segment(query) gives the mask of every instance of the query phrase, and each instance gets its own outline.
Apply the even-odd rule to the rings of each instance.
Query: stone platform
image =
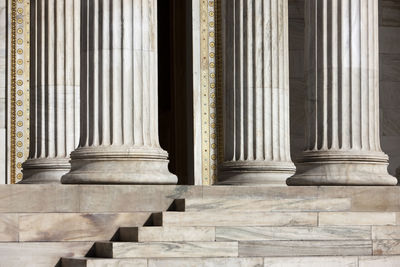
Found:
[[[0,185],[0,266],[125,266],[325,266],[400,266],[400,187],[240,187],[218,186],[212,187],[182,186],[28,185]]]

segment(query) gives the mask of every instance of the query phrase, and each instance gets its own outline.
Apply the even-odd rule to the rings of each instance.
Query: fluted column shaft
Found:
[[[70,173],[63,177],[63,183],[172,184],[177,182],[177,178],[168,171],[167,153],[161,149],[158,139],[157,56],[157,0],[81,0],[82,16],[82,57],[81,66],[82,70],[81,105],[82,112],[80,144],[78,149],[71,154],[72,162],[72,169]]]
[[[290,156],[289,101],[288,8],[288,0],[239,0],[229,1],[225,0],[223,4],[224,20],[224,83],[225,87],[224,120],[224,161],[220,169],[221,173],[221,182],[227,184],[262,184],[281,185],[286,183],[286,179],[294,173],[295,169]]]
[[[387,170],[388,158],[382,151],[380,145],[379,120],[379,79],[378,0],[306,0],[305,16],[306,20],[306,71],[308,94],[308,129],[306,150],[302,162],[299,166],[297,174],[289,180],[289,184],[300,185],[387,185],[396,184],[397,180],[393,177],[389,176]]]
[[[31,35],[30,104],[30,149],[29,158],[23,165],[23,183],[45,183],[60,182],[61,176],[70,170],[69,155],[76,148],[79,138],[79,121],[80,47],[80,2],[76,0],[36,0],[31,2]]]

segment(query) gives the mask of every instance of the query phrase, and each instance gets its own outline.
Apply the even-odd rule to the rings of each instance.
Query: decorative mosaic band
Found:
[[[201,0],[201,15],[200,19],[201,35],[201,83],[202,131],[202,181],[203,185],[211,185],[215,183],[217,179],[217,160],[218,156],[217,149],[217,109],[217,94],[216,77],[217,79],[216,62],[216,8],[219,2],[216,0]]]
[[[10,46],[11,50],[10,65],[11,78],[10,85],[10,99],[9,103],[10,113],[10,136],[9,140],[10,144],[10,183],[18,183],[22,178],[22,164],[28,156],[29,150],[29,51],[29,37],[30,23],[29,19],[30,15],[30,4],[29,0],[11,0],[11,42]]]

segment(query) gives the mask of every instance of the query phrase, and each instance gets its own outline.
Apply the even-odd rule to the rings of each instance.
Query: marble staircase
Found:
[[[151,266],[155,267],[174,266],[325,266],[400,266],[400,187],[244,187],[134,186],[57,186],[17,185],[13,186],[0,186],[0,266],[93,266]]]
[[[304,196],[300,195],[291,197],[255,196],[251,194],[242,197],[226,192],[227,195],[219,198],[190,197],[183,199],[175,199],[172,210],[152,214],[151,225],[140,227],[123,227],[119,229],[116,240],[95,243],[94,251],[90,258],[64,258],[62,262],[65,267],[80,266],[212,266],[394,266],[400,266],[400,207],[395,204],[391,207],[385,206],[367,208],[368,204],[375,201],[372,194],[361,209],[356,200],[361,196],[337,192],[328,197],[319,194],[315,197]]]

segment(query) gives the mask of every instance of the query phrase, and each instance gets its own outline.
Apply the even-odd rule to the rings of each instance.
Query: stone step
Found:
[[[374,256],[347,257],[336,256],[338,257],[272,257],[264,258],[264,266],[273,267],[321,267],[319,266],[328,267],[400,267],[400,256],[390,256],[386,257]]]
[[[227,210],[223,211],[182,212],[165,212],[153,214],[155,226],[238,226],[391,226],[400,225],[400,214],[395,212],[289,212],[283,211],[259,212],[230,211]]]
[[[379,226],[400,225],[400,214],[395,212],[319,212],[319,225],[322,226],[369,226]]]
[[[238,242],[146,242],[142,243],[124,242],[95,242],[95,253],[96,257],[117,259],[122,258],[146,258],[181,257],[238,257]]]
[[[50,267],[59,266],[58,263],[62,257],[84,257],[93,245],[93,242],[12,242],[4,243],[0,242],[0,267],[19,267],[23,266],[36,267]]]
[[[286,257],[289,256],[293,257],[294,256],[372,256],[373,245],[371,240],[333,240],[329,241],[247,241],[239,242],[239,257],[255,257],[282,256]]]
[[[202,193],[202,186],[196,186],[156,185],[126,185],[122,186],[118,185],[63,185],[51,184],[29,185],[19,184],[17,185],[0,185],[0,213],[18,213],[45,212],[49,213],[56,212],[80,212],[84,213],[127,212],[155,212],[168,209],[174,199],[193,197],[201,197]]]
[[[84,258],[75,259],[71,258],[62,258],[62,267],[125,267],[131,266],[140,267],[218,267],[222,266],[237,267],[261,267],[263,263],[264,258],[252,258],[180,258],[148,259],[106,259]]]
[[[379,240],[379,239],[382,240],[399,239],[400,241],[400,225],[396,225],[398,226],[372,226],[372,239]]]
[[[256,186],[204,186],[202,192],[202,198],[206,199],[210,198],[217,199],[223,198],[238,199],[285,199],[291,198],[300,199],[307,199],[318,198],[319,194],[319,190],[318,187],[292,187],[284,186],[280,187]],[[187,198],[191,198],[194,196],[186,197]]]
[[[119,228],[119,241],[126,242],[175,242],[180,241],[184,242],[197,241],[199,242],[204,241],[215,241],[215,227],[128,227],[124,228]]]
[[[351,198],[338,198],[316,199],[274,199],[270,200],[266,199],[230,199],[222,198],[218,199],[210,198],[205,199],[199,198],[188,198],[190,199],[185,199],[184,210],[189,212],[194,211],[222,211],[226,210],[235,211],[351,211]]]
[[[347,187],[343,186],[311,187],[295,187],[229,186],[203,186],[141,185],[25,185],[0,185],[0,213],[65,212],[101,213],[106,212],[155,212],[168,209],[174,199],[207,198],[218,199],[224,198],[237,199],[306,199],[329,198],[352,198],[352,211],[400,211],[400,187],[390,186],[363,186]]]
[[[130,266],[139,267],[147,267],[148,265],[148,260],[146,259],[113,259],[91,258],[63,258],[61,261],[61,267],[126,267]]]
[[[157,214],[156,225],[161,226],[242,226],[317,226],[318,220],[318,213],[300,212],[295,213],[289,212],[241,212],[221,211],[219,212],[165,212]]]
[[[216,241],[262,241],[285,240],[319,240],[323,241],[332,240],[371,240],[371,227],[367,226],[362,226],[360,227],[356,226],[352,227],[347,227],[216,227]]]
[[[107,259],[85,258],[62,258],[62,267],[123,267],[127,266],[144,267],[218,267],[222,266],[231,267],[260,267],[264,266],[273,267],[318,267],[322,266],[327,267],[400,267],[400,256],[324,256],[322,257],[254,257],[248,258],[244,257],[236,258],[176,258],[146,259]]]
[[[21,214],[17,215],[18,220],[15,226],[18,231],[20,242],[69,241],[99,241],[110,240],[116,233],[120,227],[128,227],[143,226],[149,219],[152,213],[144,212],[136,212],[132,213],[43,213]],[[1,223],[1,215],[0,218]]]

